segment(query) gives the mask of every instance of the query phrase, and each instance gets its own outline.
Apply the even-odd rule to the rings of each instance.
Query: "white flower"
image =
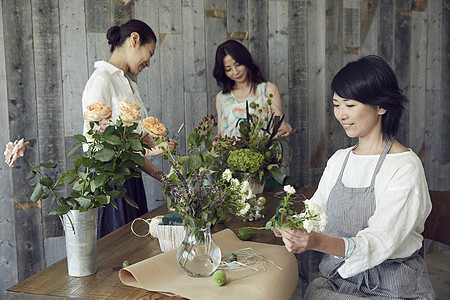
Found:
[[[230,170],[228,169],[227,169],[223,172],[222,177],[222,178],[228,182],[230,182],[230,181],[232,178],[232,174]]]
[[[313,222],[311,220],[307,219],[303,221],[303,226],[305,230],[309,233],[311,232],[314,226]]]
[[[230,181],[232,186],[238,187],[240,184],[239,180],[235,178],[232,178]]]
[[[247,194],[249,190],[250,191],[251,191],[250,189],[250,185],[248,181],[246,179],[244,182],[243,180],[241,187],[241,191],[239,191],[243,194]]]
[[[244,207],[241,209],[239,213],[242,215],[245,215],[248,211],[250,208],[250,204],[248,203],[246,203]]]
[[[284,191],[289,194],[294,194],[296,192],[294,188],[290,185],[286,185],[285,187],[284,185]]]

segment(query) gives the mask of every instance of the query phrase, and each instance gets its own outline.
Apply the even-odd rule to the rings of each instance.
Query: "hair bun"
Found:
[[[108,30],[107,34],[108,44],[113,45],[117,45],[120,40],[120,27],[118,26],[113,26]]]

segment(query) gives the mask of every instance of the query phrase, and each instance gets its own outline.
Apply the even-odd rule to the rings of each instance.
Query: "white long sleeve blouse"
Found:
[[[112,111],[112,115],[111,119],[115,121],[118,118],[119,104],[121,100],[128,100],[135,103],[141,107],[140,113],[143,120],[147,115],[147,113],[138,91],[137,84],[124,75],[123,71],[110,63],[103,61],[97,61],[94,66],[96,69],[90,77],[85,87],[82,98],[83,115],[87,106],[95,102],[99,101],[111,107]],[[89,122],[85,121],[85,125],[83,131],[85,135],[89,127]]]
[[[368,227],[362,230],[354,237],[356,248],[353,253],[338,270],[339,274],[344,278],[348,278],[382,263],[388,259],[402,258],[410,256],[421,247],[423,238],[421,234],[424,229],[424,223],[431,210],[431,202],[422,163],[416,154],[411,150],[403,153],[389,154],[388,153],[375,180],[374,193],[376,204],[375,212],[368,221]],[[356,155],[351,152],[345,168],[342,181],[345,187],[369,187],[379,155]],[[318,188],[311,200],[320,205],[325,209],[329,194],[337,179],[346,155],[352,148],[338,150],[329,160],[319,183]]]

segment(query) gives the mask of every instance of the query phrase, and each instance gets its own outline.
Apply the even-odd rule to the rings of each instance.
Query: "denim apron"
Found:
[[[374,299],[410,298],[419,299],[435,299],[434,294],[424,260],[419,256],[418,251],[409,257],[394,259],[389,259],[374,267],[349,278],[343,279],[336,270],[345,262],[334,256],[325,254],[319,266],[320,276],[309,285],[304,299],[343,299],[347,300],[367,298]],[[377,162],[369,187],[357,188],[345,187],[342,182],[343,175],[350,153],[356,146],[348,152],[335,185],[330,192],[326,207],[328,222],[324,234],[334,237],[354,237],[360,231],[368,226],[368,220],[374,213],[376,206],[374,194],[374,187],[375,179],[393,143],[393,139],[390,139],[384,148]]]

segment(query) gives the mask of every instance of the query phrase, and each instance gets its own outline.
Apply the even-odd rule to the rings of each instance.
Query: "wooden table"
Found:
[[[123,285],[118,277],[118,273],[124,260],[135,263],[161,253],[158,241],[150,237],[141,238],[134,235],[130,229],[130,223],[98,240],[98,269],[96,273],[90,276],[79,278],[68,276],[66,257],[40,272],[9,288],[5,294],[7,299],[92,299],[142,299],[152,300],[173,299],[180,299],[162,295],[158,293]],[[265,218],[252,222],[244,222],[235,216],[229,216],[225,224],[216,224],[212,230],[216,232],[229,227],[236,233],[238,228],[246,226],[259,227],[272,216],[279,201],[275,196],[275,191],[264,191],[267,202],[263,211]],[[282,244],[281,240],[275,237],[271,231],[257,230],[252,241],[276,244]],[[163,205],[143,215],[143,218],[149,218],[167,213],[166,205]],[[312,187],[299,188],[298,193],[302,193],[307,198],[311,197],[316,189]],[[302,263],[302,273],[307,275],[301,279],[306,283],[308,279],[307,263]],[[140,225],[144,225],[142,221]]]

